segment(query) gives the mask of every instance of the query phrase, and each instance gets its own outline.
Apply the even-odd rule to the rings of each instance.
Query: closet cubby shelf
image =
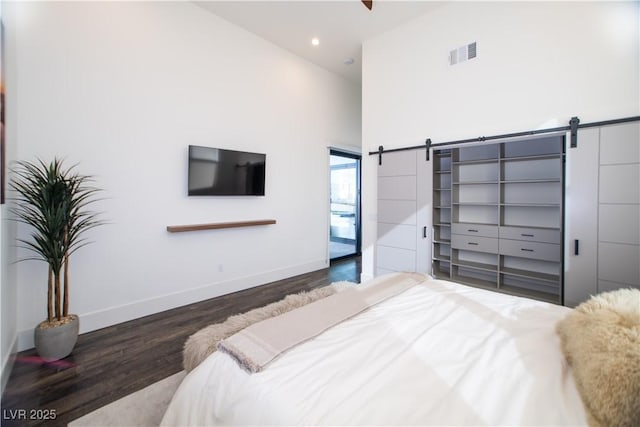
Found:
[[[502,184],[527,184],[550,183],[561,183],[562,181],[561,179],[557,178],[551,178],[547,179],[527,179],[507,180],[503,180],[499,182]]]
[[[492,206],[496,206],[495,207],[499,206],[499,204],[496,200],[496,202],[452,202],[452,205],[457,206]]]
[[[471,165],[475,164],[494,163],[498,163],[500,159],[496,158],[488,158],[484,159],[462,160],[452,162],[453,165]]]
[[[499,159],[504,162],[515,161],[525,161],[536,160],[557,159],[561,159],[561,155],[558,153],[550,153],[552,154],[547,154],[527,156],[523,156],[505,157]]]
[[[496,180],[489,180],[487,181],[458,181],[451,183],[454,185],[482,185],[497,184],[500,182]]]
[[[553,275],[555,274],[536,273],[529,271],[511,268],[507,268],[503,267],[500,271],[504,274],[515,276],[526,277],[534,277],[539,280],[553,283],[554,284],[558,283],[561,277],[557,274]]]
[[[553,208],[557,208],[561,205],[557,203],[502,203],[499,205],[506,207],[530,207]]]
[[[224,222],[201,224],[180,225],[166,226],[167,231],[172,233],[208,230],[234,228],[276,224],[276,219],[264,219],[262,220],[243,221],[231,222]]]
[[[471,269],[486,271],[491,272],[495,272],[499,271],[497,265],[495,265],[475,262],[456,260],[455,257],[452,261],[452,265],[457,266],[463,267]]]

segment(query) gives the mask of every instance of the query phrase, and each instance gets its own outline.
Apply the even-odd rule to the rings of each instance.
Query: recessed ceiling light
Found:
[[[314,37],[313,39],[312,37],[311,44],[314,46],[318,46],[320,42],[319,43],[319,39]]]
[[[347,65],[352,65],[354,63],[354,59],[352,58],[345,58],[343,61],[344,64]]]

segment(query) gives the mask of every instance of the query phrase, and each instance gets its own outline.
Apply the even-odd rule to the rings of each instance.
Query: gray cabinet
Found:
[[[527,296],[556,303],[562,303],[562,285],[563,185],[564,135],[548,136],[514,140],[491,144],[473,145],[434,151],[433,182],[433,248],[432,273],[437,277],[512,294]]]
[[[579,130],[577,147],[567,150],[567,178],[566,195],[567,199],[565,261],[565,305],[575,306],[595,294],[624,287],[640,287],[640,122],[633,122]]]

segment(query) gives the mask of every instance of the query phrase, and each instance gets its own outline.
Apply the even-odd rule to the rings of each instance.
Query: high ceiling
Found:
[[[237,25],[324,68],[343,76],[357,84],[361,83],[361,57],[363,41],[369,39],[428,12],[441,5],[444,2],[428,1],[374,0],[371,12],[359,0],[315,1],[247,1],[196,1],[195,3],[224,19]],[[311,40],[315,37],[319,40],[319,46],[313,46]],[[354,62],[350,65],[344,64],[350,57]]]

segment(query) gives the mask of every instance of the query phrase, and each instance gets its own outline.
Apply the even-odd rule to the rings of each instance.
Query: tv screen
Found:
[[[188,196],[236,196],[241,195],[263,196],[265,192],[265,167],[266,155],[264,154],[189,145],[188,174]]]

